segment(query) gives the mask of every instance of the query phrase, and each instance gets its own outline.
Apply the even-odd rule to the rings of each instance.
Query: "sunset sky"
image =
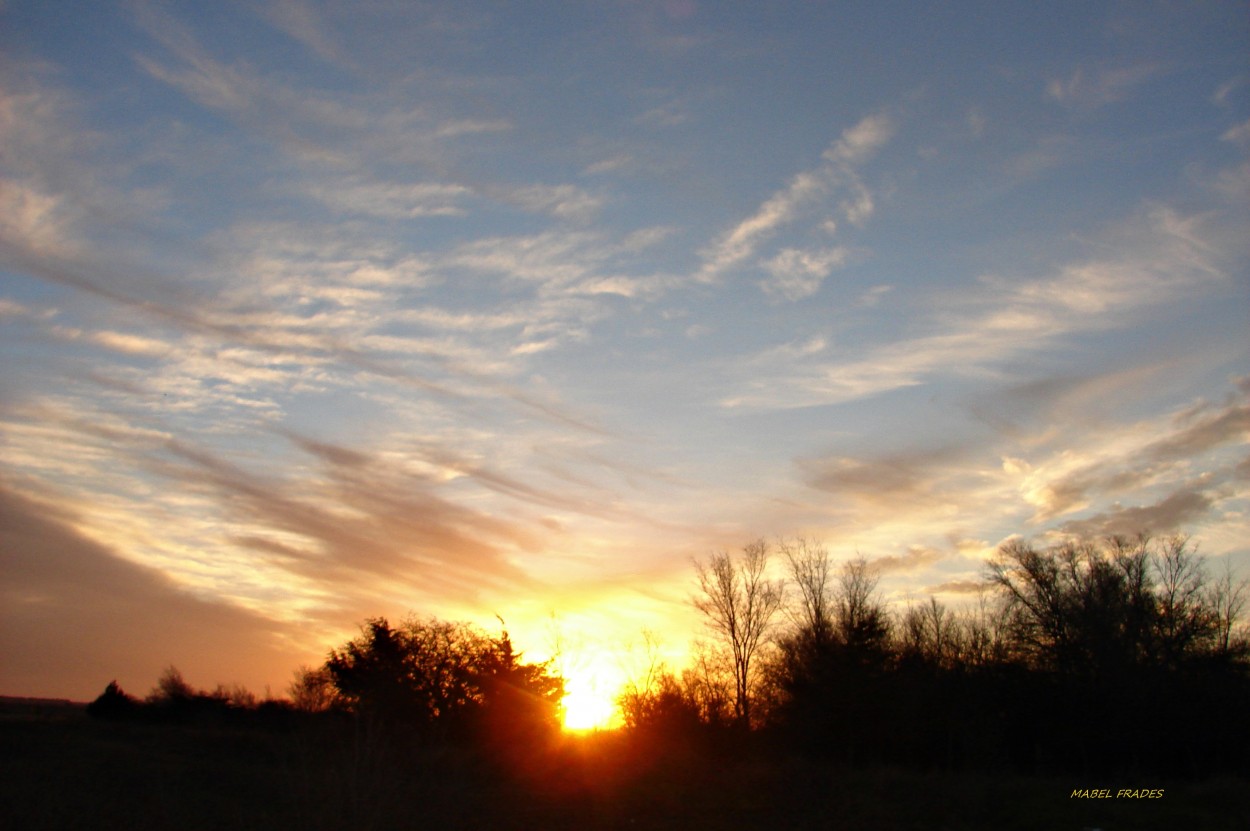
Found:
[[[0,694],[93,698],[112,679],[141,696],[172,663],[197,687],[234,682],[282,694],[297,665],[318,663],[368,616],[430,615],[506,627],[531,659],[560,651],[563,671],[606,696],[637,659],[647,629],[674,666],[700,628],[690,606],[693,556],[798,534],[824,541],[839,561],[860,554],[879,566],[883,594],[903,606],[933,593],[954,606],[972,599],[986,559],[1009,536],[1188,531],[1215,569],[1250,574],[1250,8],[1242,3],[396,2],[57,2],[0,0]]]

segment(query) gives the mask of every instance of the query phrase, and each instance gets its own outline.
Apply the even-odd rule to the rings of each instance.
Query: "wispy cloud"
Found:
[[[771,275],[770,279],[762,282],[761,286],[766,293],[780,296],[788,300],[797,300],[816,294],[827,275],[847,261],[850,252],[844,247],[839,246],[821,250],[811,251],[790,248],[784,249],[763,265]]]
[[[559,219],[583,222],[593,217],[604,203],[602,198],[574,185],[562,184],[558,185],[530,185],[515,187],[492,187],[488,191],[502,201],[514,204],[528,211],[548,214]]]
[[[713,281],[726,271],[755,256],[760,246],[782,227],[792,222],[811,206],[832,194],[842,192],[841,211],[852,224],[863,224],[874,211],[873,196],[855,170],[891,138],[894,131],[893,119],[880,113],[867,117],[845,131],[824,153],[822,166],[795,175],[788,185],[765,201],[755,213],[728,231],[701,253],[703,263],[696,277],[703,282]]]
[[[1066,106],[1085,108],[1096,108],[1122,100],[1134,89],[1158,74],[1161,68],[1148,64],[1099,69],[1088,71],[1084,68],[1078,68],[1065,78],[1054,78],[1046,84],[1046,96]]]
[[[323,59],[340,66],[352,67],[353,63],[335,38],[330,27],[322,18],[313,4],[304,0],[278,0],[263,5],[262,14],[279,29],[308,48]]]
[[[1116,253],[1057,268],[1053,276],[1018,282],[988,275],[980,280],[980,296],[974,300],[956,299],[933,320],[934,333],[879,345],[863,356],[840,361],[812,360],[797,366],[773,367],[747,382],[748,391],[724,399],[724,406],[779,408],[839,403],[920,384],[941,374],[984,374],[1011,357],[1051,346],[1074,333],[1106,330],[1135,323],[1143,310],[1153,308],[1225,280],[1218,254],[1204,236],[1204,216],[1185,216],[1157,207],[1109,232],[1101,246]],[[762,370],[758,361],[749,364],[754,373]]]
[[[468,212],[461,202],[472,193],[467,187],[452,184],[424,183],[403,184],[390,182],[369,182],[355,179],[345,181],[326,181],[310,183],[308,190],[311,196],[340,213],[407,219],[429,216],[463,216]]]
[[[206,687],[222,681],[238,681],[258,691],[273,677],[273,667],[286,665],[297,655],[317,656],[321,645],[304,641],[298,629],[224,601],[211,601],[187,591],[160,572],[133,563],[105,545],[95,542],[74,528],[79,519],[64,508],[37,502],[0,484],[0,516],[4,516],[4,555],[0,559],[0,580],[4,601],[0,606],[0,641],[6,658],[0,677],[6,688],[27,694],[88,700],[100,692],[109,679],[118,679],[126,690],[141,695],[168,664],[194,660],[192,682]]]
[[[1161,504],[1165,508],[1186,505],[1193,509],[1212,504],[1210,495],[1235,478],[1236,457],[1223,456],[1199,476],[1191,470],[1195,460],[1208,459],[1222,447],[1250,445],[1250,386],[1243,380],[1238,398],[1218,407],[1206,404],[1197,409],[1187,409],[1162,422],[1134,424],[1081,449],[1070,445],[1065,453],[1038,465],[1012,461],[1013,469],[1022,475],[1021,490],[1027,502],[1036,508],[1035,523],[1078,513],[1093,504],[1114,501],[1123,493],[1143,492],[1164,482],[1184,482],[1187,493],[1171,493]],[[1179,528],[1179,522],[1160,527],[1160,521],[1145,525],[1159,531]],[[1147,515],[1139,508],[1133,514],[1139,521]],[[1160,507],[1161,517],[1167,513]]]
[[[941,447],[866,459],[844,456],[828,456],[797,460],[808,486],[836,494],[844,499],[884,505],[897,505],[904,502],[913,505],[921,501],[929,502],[950,499],[945,484],[976,469],[975,463],[967,461],[968,450],[958,447]]]

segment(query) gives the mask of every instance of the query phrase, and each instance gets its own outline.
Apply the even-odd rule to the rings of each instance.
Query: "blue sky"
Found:
[[[0,3],[0,440],[4,589],[2,692],[89,698],[114,677],[140,693],[172,662],[198,685],[235,681],[280,692],[298,663],[314,663],[367,615],[431,614],[492,624],[497,613],[534,658],[560,644],[567,671],[607,686],[627,668],[646,628],[675,664],[699,627],[688,605],[692,558],[754,540],[804,535],[877,563],[889,599],[967,602],[986,558],[1008,537],[1189,532],[1216,566],[1250,570],[1250,277],[1247,272],[1250,166],[1250,7],[1243,3],[874,4],[639,2],[503,4],[386,2],[52,3]]]

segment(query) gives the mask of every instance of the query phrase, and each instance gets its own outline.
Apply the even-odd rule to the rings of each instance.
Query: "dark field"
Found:
[[[659,748],[610,734],[564,740],[506,763],[448,750],[420,754],[388,745],[387,737],[362,735],[347,722],[275,725],[179,725],[103,722],[90,719],[76,706],[6,702],[0,714],[0,816],[5,827],[17,829],[362,829],[843,829],[1194,829],[1250,829],[1250,783],[1228,778],[1202,782],[1104,781],[872,770],[843,770],[762,751],[668,746]],[[1162,799],[1072,799],[1073,789],[1163,789]]]

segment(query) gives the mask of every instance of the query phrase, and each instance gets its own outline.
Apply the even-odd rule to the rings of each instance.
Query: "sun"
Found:
[[[576,732],[606,729],[613,727],[618,715],[613,695],[602,690],[600,684],[596,684],[594,678],[569,679],[566,686],[567,692],[562,702],[564,711],[563,726],[566,731]]]

